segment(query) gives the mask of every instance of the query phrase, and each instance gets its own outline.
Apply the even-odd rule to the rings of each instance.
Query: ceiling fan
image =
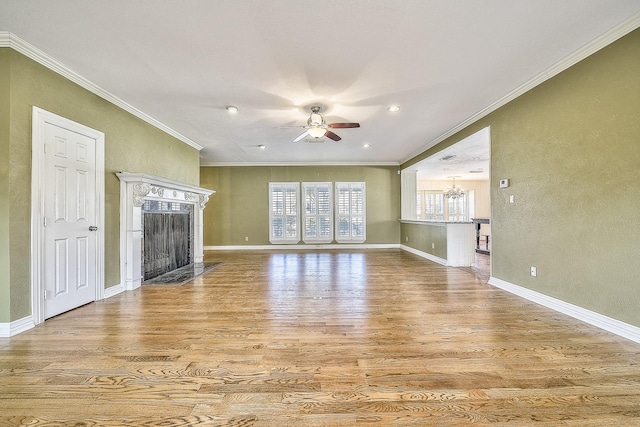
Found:
[[[298,142],[308,136],[319,139],[325,136],[335,141],[340,141],[341,137],[334,133],[329,128],[335,129],[342,128],[356,128],[360,127],[360,123],[331,123],[327,124],[324,118],[320,113],[321,107],[317,106],[312,106],[310,116],[305,127],[307,130],[292,141],[294,142]]]

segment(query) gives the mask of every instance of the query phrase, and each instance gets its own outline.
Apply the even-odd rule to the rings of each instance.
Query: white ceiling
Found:
[[[454,178],[462,181],[467,180],[490,180],[490,128],[485,128],[440,151],[435,155],[421,161],[411,166],[408,170],[417,170],[417,180],[450,180]]]
[[[456,127],[618,25],[638,20],[640,0],[547,0],[525,1],[503,0],[236,0],[232,1],[186,0],[0,0],[0,30],[13,33],[111,94],[201,146],[202,164],[398,164],[427,148]],[[302,129],[281,126],[305,124],[311,105],[321,105],[327,121],[359,122],[362,128],[334,130],[343,138],[339,143],[329,140],[322,144],[291,143]],[[236,105],[241,110],[234,115],[225,110],[225,105]],[[391,104],[402,107],[396,114],[386,111]]]

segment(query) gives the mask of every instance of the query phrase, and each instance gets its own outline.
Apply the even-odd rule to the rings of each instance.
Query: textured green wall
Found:
[[[9,186],[10,152],[10,122],[9,118],[10,104],[10,87],[9,83],[10,69],[10,60],[7,49],[0,49],[0,323],[5,323],[10,321],[10,300],[9,283],[10,271],[9,266],[10,262],[9,241],[9,201],[10,197]]]
[[[118,171],[139,172],[153,174],[195,185],[199,184],[199,154],[197,150],[189,146],[17,52],[7,48],[1,49],[10,62],[10,139],[11,167],[9,175],[10,197],[10,231],[9,248],[11,256],[10,271],[10,317],[12,321],[30,315],[31,309],[29,262],[30,252],[31,135],[32,106],[36,106],[105,133],[105,288],[120,284],[119,255],[119,181],[114,173]]]
[[[631,33],[535,88],[402,166],[406,167],[460,140],[485,126],[491,126],[492,276],[551,296],[636,326],[640,326],[640,261],[640,199],[638,193],[640,149],[640,29]],[[510,178],[512,187],[501,190],[497,184],[500,178]],[[537,278],[529,276],[529,266],[537,266]],[[515,204],[508,204],[509,194],[515,195]]]
[[[395,244],[399,243],[400,227],[398,220],[400,216],[400,178],[397,167],[357,166],[284,166],[280,167],[201,167],[200,185],[216,191],[206,206],[204,213],[204,246],[265,245],[269,245],[268,210],[268,183],[285,181],[304,182],[331,182],[350,181],[365,182],[367,195],[367,244]]]
[[[446,227],[445,223],[437,225],[423,224],[401,223],[401,244],[443,259],[447,260],[447,236]],[[432,249],[432,243],[436,246]]]

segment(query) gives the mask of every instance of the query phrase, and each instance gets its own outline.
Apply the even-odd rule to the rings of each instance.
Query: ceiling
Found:
[[[490,180],[490,128],[485,128],[440,151],[436,154],[413,165],[408,170],[417,170],[417,180],[450,180],[454,178],[462,181],[473,180]]]
[[[621,24],[638,21],[639,0],[547,0],[525,1],[501,0],[271,0],[163,0],[0,0],[0,31],[7,31],[31,44],[98,87],[175,131],[187,142],[201,147],[201,164],[399,164],[431,146],[458,127],[569,56]],[[321,105],[327,122],[359,122],[361,128],[333,130],[343,138],[339,143],[325,138],[325,143],[292,142],[304,129],[289,126],[305,125],[312,105]],[[231,114],[224,107],[235,104],[240,111]],[[398,104],[400,111],[393,113],[386,108]]]

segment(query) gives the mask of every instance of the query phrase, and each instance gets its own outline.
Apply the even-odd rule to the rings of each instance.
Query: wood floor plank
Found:
[[[171,426],[189,425],[226,426],[472,426],[640,426],[640,345],[486,285],[487,271],[447,268],[399,250],[272,251],[206,252],[206,261],[221,262],[217,268],[181,286],[167,285],[148,286],[70,311],[10,339],[0,339],[0,425]]]

